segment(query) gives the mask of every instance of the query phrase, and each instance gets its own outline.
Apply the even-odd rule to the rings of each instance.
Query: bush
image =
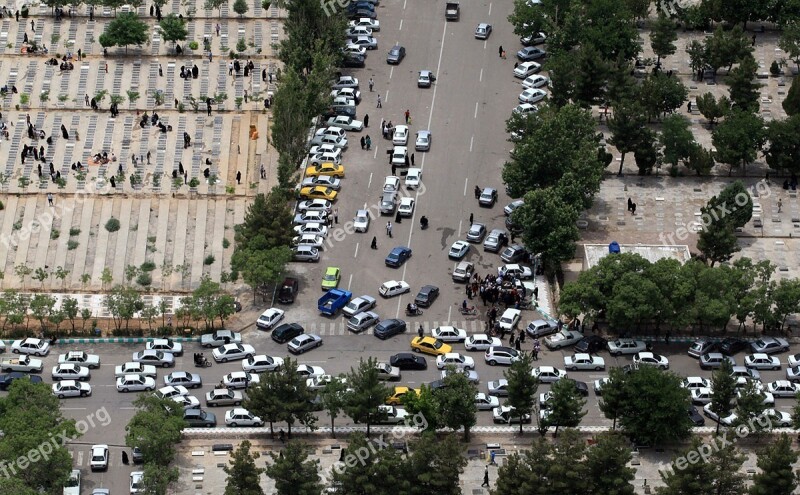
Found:
[[[81,230],[79,228],[75,227],[71,228],[70,227],[69,235],[72,236],[78,236],[81,232]]]
[[[204,265],[210,265],[214,263],[215,262],[215,258],[213,255],[209,255],[205,257],[204,261]]]
[[[0,211],[4,210],[5,206],[4,208],[4,204],[1,200],[0,203]]]
[[[189,48],[192,50],[197,50],[199,47],[199,45],[197,41],[193,41],[189,42]]]
[[[54,240],[59,238],[60,234],[60,231],[56,229],[52,229],[50,235],[50,239]]]
[[[770,67],[770,73],[774,76],[779,76],[781,72],[781,70],[780,66],[777,61],[773,60],[773,61]]]
[[[121,229],[119,228],[121,227],[120,223],[118,219],[112,217],[112,218],[107,221],[105,225],[105,229],[111,233],[116,232]]]
[[[136,279],[137,284],[141,285],[142,286],[150,286],[152,283],[152,278],[150,274],[148,273],[140,273]]]
[[[222,244],[224,249],[226,249],[230,246],[230,242],[227,238],[223,238]]]
[[[73,250],[77,248],[79,244],[78,242],[73,240],[69,240],[67,246],[68,250]]]
[[[144,272],[152,272],[156,267],[155,263],[151,261],[145,261],[140,267],[141,271]]]

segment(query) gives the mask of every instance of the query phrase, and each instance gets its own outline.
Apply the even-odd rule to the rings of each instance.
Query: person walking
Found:
[[[382,103],[380,94],[378,94],[377,97],[377,104],[376,108],[382,108]]]
[[[498,56],[502,58],[504,51],[502,45],[500,45],[498,51]]]
[[[108,72],[108,64],[109,63],[105,62],[104,68],[105,70],[106,75]]]
[[[488,466],[485,467],[485,468],[483,480],[482,487],[488,487],[490,486],[489,479]]]
[[[537,337],[534,341],[533,346],[532,356],[534,360],[538,361],[538,357],[540,350],[540,345],[539,340]]]
[[[779,198],[777,205],[778,207],[778,213],[780,213],[782,209],[782,198]]]
[[[365,128],[368,127],[369,121],[369,115],[367,114],[365,114],[363,122],[364,122],[364,126]]]
[[[386,231],[389,238],[392,238],[392,226],[391,221],[388,221],[386,227]]]
[[[376,236],[374,236],[371,243],[371,249],[376,250],[377,250],[377,240]]]
[[[339,223],[338,207],[336,208],[335,208],[333,213],[334,223],[337,224]]]
[[[363,135],[360,139],[361,149],[364,150],[366,149],[366,139]]]
[[[481,190],[479,186],[477,184],[474,189],[474,193],[475,199],[479,199],[480,198]]]
[[[407,109],[404,114],[405,118],[406,125],[407,124],[409,124],[410,118],[410,111],[411,110]]]
[[[371,149],[371,138],[368,134],[365,139],[366,147],[367,151]]]
[[[420,338],[424,337],[424,329],[421,323],[418,328],[418,335]]]
[[[415,155],[413,152],[410,156],[411,164],[412,167],[415,166]]]
[[[474,216],[471,212],[469,219],[469,223],[471,226],[474,222]]]
[[[52,193],[48,193],[47,196],[48,203],[50,207],[54,206],[53,201],[53,197]]]
[[[372,77],[371,76],[368,82],[370,92],[373,92],[374,82]]]

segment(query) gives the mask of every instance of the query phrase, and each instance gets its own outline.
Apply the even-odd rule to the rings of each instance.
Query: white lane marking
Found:
[[[403,20],[401,19],[399,26],[399,31],[403,30],[402,29],[403,24]],[[405,9],[405,3],[404,1],[404,5],[403,9]]]
[[[488,39],[484,40],[484,50],[486,50],[488,43]]]
[[[492,8],[492,3],[489,4],[489,9],[488,16],[491,16]]]
[[[459,221],[458,232],[458,236],[460,237],[462,229],[462,226],[463,220],[461,220]]]
[[[451,317],[452,310],[452,306],[449,306],[448,309],[448,313],[447,320],[448,322],[452,322]]]
[[[476,101],[474,113],[474,117],[476,120],[478,111],[479,106],[479,102],[477,101]]]
[[[373,173],[370,173],[369,178],[368,185],[368,189],[370,188],[373,177]]]
[[[479,82],[482,82],[483,70],[483,68],[481,68],[479,75]]]
[[[394,68],[393,65],[390,69],[389,79],[391,79],[393,74],[393,70]],[[386,95],[385,102],[388,102],[388,91],[387,89]]]
[[[474,135],[473,135],[470,140],[470,144],[469,151],[472,152],[473,150]]]
[[[357,258],[359,246],[360,243],[357,243],[356,246],[354,256],[354,258]],[[352,278],[352,275],[351,276]]]
[[[463,195],[466,196],[467,192],[468,180],[468,178],[465,178],[465,182]]]
[[[349,277],[348,284],[348,291],[350,291],[351,283],[352,285],[353,274],[351,273]]]
[[[137,408],[133,407],[120,407],[117,409],[124,410],[134,410]]]

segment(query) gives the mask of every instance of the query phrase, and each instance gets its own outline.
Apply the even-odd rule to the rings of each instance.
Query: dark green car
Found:
[[[198,408],[189,409],[184,412],[184,419],[188,427],[215,427],[217,424],[216,416],[212,413]]]

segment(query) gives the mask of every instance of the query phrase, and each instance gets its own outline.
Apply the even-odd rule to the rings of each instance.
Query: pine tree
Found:
[[[260,485],[260,476],[265,472],[265,468],[258,468],[255,461],[261,456],[256,452],[251,454],[250,449],[251,445],[248,440],[244,440],[233,454],[228,466],[222,468],[227,475],[226,484],[224,495],[263,495],[264,492]]]
[[[789,437],[785,433],[758,454],[757,465],[761,472],[754,475],[753,484],[750,490],[750,495],[792,495],[798,483],[798,477],[793,468],[793,464],[798,461],[798,453],[792,449]]]

